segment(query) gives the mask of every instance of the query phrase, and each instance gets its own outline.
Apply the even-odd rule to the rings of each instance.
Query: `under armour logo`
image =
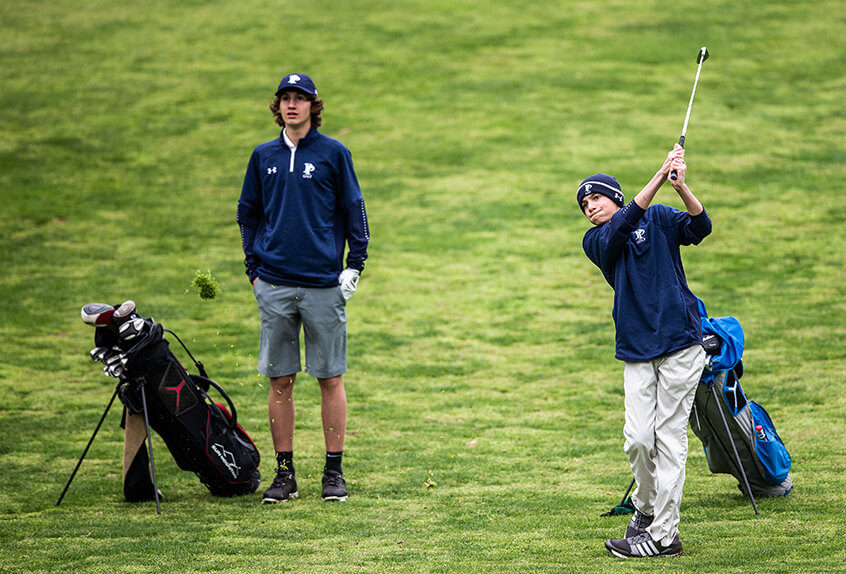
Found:
[[[277,173],[277,167],[273,166],[275,167],[271,167],[267,168],[267,173],[268,175]]]
[[[295,84],[301,80],[301,76],[294,74],[289,77],[288,83],[291,84]]]
[[[313,164],[309,163],[305,163],[304,166],[304,170],[302,176],[304,178],[310,178],[312,177],[311,173],[315,171],[315,167]]]

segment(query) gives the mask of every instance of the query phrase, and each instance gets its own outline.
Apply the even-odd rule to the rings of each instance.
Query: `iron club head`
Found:
[[[697,64],[701,64],[703,62],[708,59],[709,55],[707,48],[704,45],[700,50],[697,57]]]

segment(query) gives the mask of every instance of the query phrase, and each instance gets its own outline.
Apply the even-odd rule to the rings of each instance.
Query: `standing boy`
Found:
[[[624,362],[625,415],[624,444],[637,485],[632,498],[636,511],[627,528],[624,539],[608,539],[604,545],[613,554],[622,558],[679,555],[682,551],[678,528],[688,446],[686,428],[695,390],[705,362],[697,300],[687,285],[679,250],[680,245],[697,244],[711,232],[711,221],[685,182],[686,168],[683,149],[676,144],[661,168],[629,204],[625,205],[619,183],[613,176],[599,174],[586,178],[578,188],[577,199],[582,211],[594,226],[584,234],[583,247],[586,254],[599,268],[614,291],[613,317],[616,329],[616,358]],[[664,205],[649,205],[672,170],[679,175],[672,185],[685,204],[686,213]]]
[[[294,409],[293,390],[296,374],[300,371],[299,330],[303,327],[307,372],[317,378],[321,389],[321,409],[326,455],[322,486],[323,500],[345,500],[348,495],[341,465],[346,426],[346,398],[342,375],[346,372],[346,302],[354,293],[367,256],[369,232],[364,203],[348,149],[341,143],[318,132],[324,105],[312,80],[306,74],[291,74],[283,78],[270,105],[277,124],[283,127],[279,137],[255,148],[249,161],[238,205],[237,219],[241,230],[246,270],[254,290],[261,319],[258,371],[270,378],[268,411],[278,467],[275,479],[262,498],[264,503],[284,502],[299,496],[293,462]],[[349,248],[344,269],[343,256],[347,244]]]

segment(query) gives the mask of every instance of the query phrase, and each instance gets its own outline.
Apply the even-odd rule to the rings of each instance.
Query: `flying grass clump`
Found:
[[[215,298],[219,291],[219,284],[213,276],[210,271],[204,273],[197,271],[193,279],[193,286],[197,289],[199,296],[203,299],[207,300]]]

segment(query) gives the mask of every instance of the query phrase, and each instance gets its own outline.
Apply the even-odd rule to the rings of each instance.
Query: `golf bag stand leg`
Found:
[[[632,478],[632,480],[621,501],[619,506],[621,506],[625,503],[626,499],[631,491],[635,484],[636,480],[635,478]]]
[[[151,435],[144,384],[140,384],[141,392],[142,402],[146,431],[153,486],[154,495],[156,503],[157,514],[160,515],[161,511],[159,492],[157,485],[157,480],[153,455]]]
[[[760,515],[744,469],[733,439],[732,435],[730,431],[723,411],[721,402],[719,398],[713,381],[708,383],[708,384],[722,419],[730,443],[732,447],[733,453],[742,477],[746,491],[752,503],[756,515]]]
[[[68,481],[55,505],[59,506],[70,486],[70,485],[88,452],[111,407],[117,395],[120,384],[119,382],[112,396],[92,435]]]

